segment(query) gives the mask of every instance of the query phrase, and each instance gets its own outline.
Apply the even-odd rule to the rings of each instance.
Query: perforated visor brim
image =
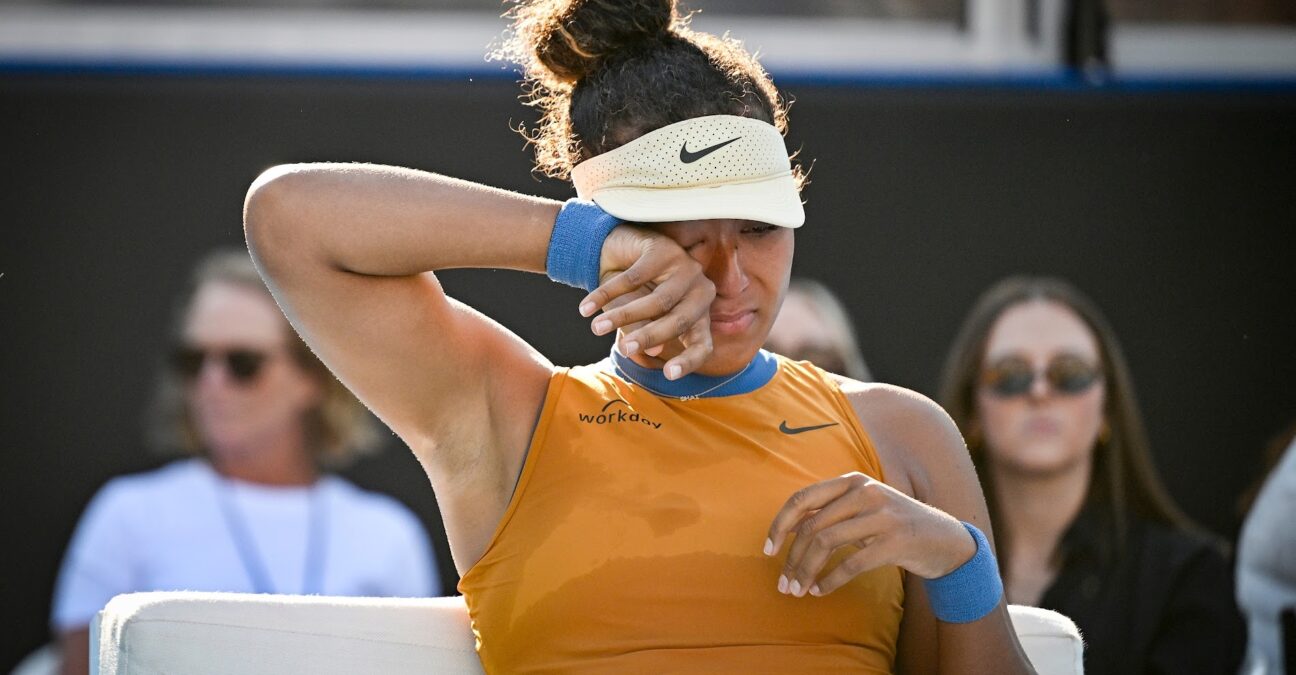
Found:
[[[737,183],[725,183],[705,186],[660,188],[640,187],[609,187],[594,191],[589,197],[611,215],[629,222],[670,222],[713,219],[744,219],[790,228],[799,228],[804,224],[805,213],[792,171],[767,178]]]

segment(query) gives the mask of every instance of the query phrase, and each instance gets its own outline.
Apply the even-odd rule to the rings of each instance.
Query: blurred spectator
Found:
[[[374,446],[376,434],[369,414],[310,352],[284,319],[245,251],[218,251],[201,260],[180,313],[174,352],[161,375],[152,414],[154,444],[194,454],[151,472],[112,479],[95,495],[81,518],[63,561],[55,592],[52,623],[63,647],[63,673],[87,673],[87,627],[96,612],[117,594],[153,590],[185,590],[369,596],[429,596],[440,590],[431,549],[423,525],[395,499],[362,490],[342,478],[321,473]]]
[[[765,348],[793,359],[809,361],[827,371],[862,381],[871,381],[872,377],[859,348],[851,320],[843,305],[833,292],[820,282],[805,278],[792,278],[784,302],[767,338]]]
[[[1161,673],[1236,673],[1244,640],[1242,622],[1233,601],[1232,576],[1221,545],[1195,528],[1170,499],[1155,473],[1127,365],[1112,329],[1094,304],[1065,282],[1044,278],[1009,278],[985,291],[966,319],[945,362],[940,395],[943,404],[964,433],[988,501],[1009,603],[1041,606],[1067,614],[1076,622],[1087,642],[1085,671],[1090,675]]]
[[[1245,520],[1239,543],[1237,571],[1237,599],[1247,619],[1248,637],[1245,663],[1241,673],[1245,675],[1278,675],[1285,672],[1296,673],[1296,528],[1292,521],[1296,511],[1296,425],[1279,439],[1283,450]]]

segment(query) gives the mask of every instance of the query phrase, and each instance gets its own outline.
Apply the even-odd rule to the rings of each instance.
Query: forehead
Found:
[[[1100,357],[1096,337],[1079,316],[1070,308],[1057,302],[1048,300],[1031,300],[1008,307],[994,323],[989,334],[986,349],[986,360],[990,361],[1012,355],[1046,359],[1058,353],[1069,353],[1094,359]]]
[[[187,341],[210,345],[236,344],[241,345],[272,346],[281,342],[284,336],[285,320],[277,307],[265,291],[238,284],[215,281],[202,284],[195,294],[186,314],[182,333]]]

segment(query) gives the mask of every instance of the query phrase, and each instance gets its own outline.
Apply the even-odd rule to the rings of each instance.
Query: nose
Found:
[[[720,238],[708,263],[705,274],[714,283],[718,297],[733,297],[742,293],[749,284],[749,279],[744,270],[737,237],[727,234]]]
[[[1031,383],[1029,394],[1032,401],[1041,401],[1051,394],[1052,390],[1045,372],[1042,368],[1037,368],[1034,373]]]
[[[208,355],[204,359],[198,373],[193,380],[193,388],[198,391],[229,388],[232,383],[228,370],[219,358]]]

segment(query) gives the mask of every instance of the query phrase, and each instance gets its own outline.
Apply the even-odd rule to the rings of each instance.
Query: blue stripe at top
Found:
[[[773,354],[763,349],[759,351],[741,374],[736,377],[732,374],[713,376],[690,373],[677,380],[668,380],[662,370],[644,367],[619,352],[614,345],[610,357],[615,374],[633,384],[637,384],[651,393],[678,398],[710,398],[739,395],[749,393],[763,386],[773,378],[778,369],[777,359]]]
[[[1108,72],[1103,79],[1093,79],[1077,69],[1062,67],[985,73],[952,67],[944,70],[912,69],[772,69],[780,86],[812,86],[871,89],[976,89],[1113,93],[1209,92],[1289,93],[1296,89],[1296,74],[1280,71],[1255,73],[1171,72]],[[316,60],[173,57],[25,54],[12,52],[0,55],[0,75],[237,77],[296,78],[470,82],[479,81],[520,81],[523,75],[511,66],[466,61],[446,63],[411,60],[407,62],[341,62]]]

